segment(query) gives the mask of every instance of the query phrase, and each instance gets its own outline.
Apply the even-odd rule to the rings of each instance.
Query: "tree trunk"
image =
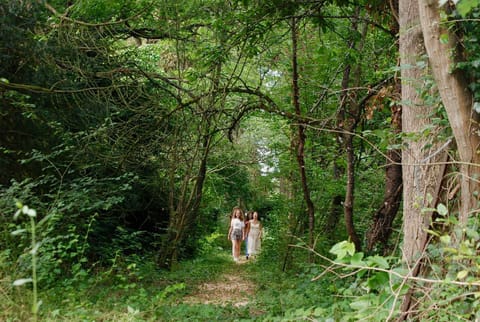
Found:
[[[346,228],[349,238],[354,244],[357,252],[361,250],[361,241],[355,229],[353,215],[354,215],[355,179],[355,154],[353,140],[355,130],[361,115],[359,105],[355,100],[357,96],[354,92],[349,96],[349,87],[351,80],[351,66],[349,61],[344,70],[342,81],[342,93],[340,101],[340,111],[341,123],[343,130],[342,134],[347,163],[346,170],[346,177],[347,177],[345,198],[344,203],[344,215]],[[360,63],[354,70],[354,78],[352,82],[354,87],[358,87],[360,83]],[[355,17],[352,22],[352,32],[358,32],[358,19],[360,12],[360,8],[356,8]],[[361,36],[362,37],[357,49],[358,51],[362,50],[367,29],[365,25]],[[347,43],[350,50],[354,49],[357,43],[353,38]]]
[[[480,155],[476,152],[480,144],[480,138],[478,134],[479,114],[472,111],[472,94],[468,91],[467,83],[460,71],[454,69],[453,54],[457,48],[456,36],[443,26],[440,21],[440,13],[437,1],[418,0],[420,18],[425,44],[433,74],[455,138],[461,165],[461,188],[460,223],[466,225],[470,213],[478,213],[478,198],[473,194],[478,191],[479,186],[477,178],[480,174]],[[448,35],[448,42],[444,43],[440,39],[441,35]]]
[[[402,191],[402,180],[401,149],[391,149],[387,151],[387,163],[385,175],[385,188],[384,199],[381,206],[376,212],[373,218],[373,223],[367,233],[367,250],[371,252],[377,244],[381,244],[383,253],[387,255],[388,247],[388,243],[392,230],[392,225],[400,206]],[[391,109],[392,116],[391,127],[394,133],[400,133],[402,129],[401,126],[401,121],[402,113],[400,104],[395,104]],[[398,98],[400,91],[400,84],[397,84],[398,89],[394,90],[394,97]]]
[[[445,165],[440,163],[446,161],[446,154],[441,143],[436,141],[436,134],[430,118],[436,108],[432,106],[426,106],[419,91],[427,86],[422,81],[428,76],[427,69],[422,69],[422,64],[418,64],[425,53],[419,19],[418,0],[405,0],[399,2],[399,13],[400,35],[399,48],[401,64],[402,94],[402,128],[405,135],[402,152],[404,232],[403,259],[412,270],[410,274],[414,276],[420,271],[419,264],[427,243],[427,230],[431,222],[431,212],[423,212],[422,209],[435,207]],[[407,319],[415,305],[414,290],[412,287],[404,298],[401,309],[402,314],[399,320]],[[429,135],[424,135],[423,131],[429,127],[432,131]]]
[[[298,133],[296,151],[296,155],[301,177],[301,183],[304,197],[307,207],[309,230],[309,242],[308,240],[309,247],[313,247],[314,243],[315,214],[314,205],[311,199],[308,184],[305,166],[305,155],[304,150],[306,138],[305,133],[305,124],[297,124]],[[298,33],[295,16],[291,21],[292,25],[292,80],[293,103],[296,115],[300,118],[302,114],[300,106],[300,102],[298,80],[299,80],[297,58],[297,31]]]
[[[202,150],[201,157],[196,174],[193,187],[192,186],[191,173],[187,173],[183,179],[183,186],[176,199],[172,197],[175,191],[172,186],[170,205],[170,220],[167,234],[162,244],[161,252],[159,258],[158,263],[160,267],[169,269],[178,261],[178,252],[185,240],[186,235],[189,229],[193,227],[198,219],[198,214],[203,192],[203,188],[207,170],[207,162],[210,149],[210,136],[206,135],[203,139],[201,146],[196,147]],[[171,180],[175,180],[173,174]]]
[[[332,200],[324,228],[324,232],[329,235],[332,241],[336,234],[335,230],[341,216],[343,208],[342,203],[344,199],[344,195],[337,194],[333,196]],[[333,176],[335,180],[339,180],[341,178]]]
[[[354,198],[355,178],[355,159],[353,143],[353,135],[347,134],[345,137],[345,142],[347,162],[347,172],[346,193],[345,197],[344,208],[345,222],[348,235],[352,243],[354,243],[356,251],[361,251],[361,243],[360,239],[357,234],[354,226],[353,213]]]

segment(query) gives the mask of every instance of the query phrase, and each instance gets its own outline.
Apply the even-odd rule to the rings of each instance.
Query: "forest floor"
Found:
[[[238,262],[232,264],[230,268],[216,278],[199,285],[196,291],[183,299],[183,303],[200,304],[226,305],[230,304],[236,307],[248,306],[250,303],[255,293],[256,286],[251,279],[248,278],[247,271],[241,267],[249,263],[244,257]]]

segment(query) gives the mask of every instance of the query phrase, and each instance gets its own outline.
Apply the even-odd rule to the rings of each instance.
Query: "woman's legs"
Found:
[[[241,242],[240,240],[237,240],[236,249],[236,256],[237,260],[238,260],[240,256]]]
[[[241,240],[232,240],[232,254],[234,258],[234,260],[238,260],[240,255]]]

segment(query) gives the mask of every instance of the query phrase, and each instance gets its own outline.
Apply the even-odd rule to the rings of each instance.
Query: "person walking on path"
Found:
[[[261,247],[262,229],[262,224],[259,219],[258,213],[255,210],[252,215],[252,219],[249,222],[248,245],[248,252],[249,256],[251,256],[256,257],[260,251]]]
[[[247,261],[249,259],[248,242],[248,236],[250,227],[249,223],[252,218],[253,211],[249,211],[246,213],[245,224],[244,234],[245,236],[244,240],[245,242],[245,253]]]
[[[239,261],[242,240],[245,238],[244,230],[245,224],[243,220],[243,210],[239,207],[234,207],[232,211],[230,226],[228,234],[228,239],[232,241],[232,255],[235,262]]]

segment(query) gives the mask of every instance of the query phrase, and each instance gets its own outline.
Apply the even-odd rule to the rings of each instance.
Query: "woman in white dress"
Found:
[[[252,218],[249,222],[248,243],[248,252],[249,256],[253,256],[255,257],[260,251],[261,247],[262,229],[262,225],[258,217],[257,211],[253,212]]]
[[[241,208],[235,207],[232,211],[230,226],[228,234],[228,239],[232,241],[232,254],[234,261],[238,261],[240,256],[241,242],[245,239],[244,229],[245,225],[243,219],[243,212]]]

